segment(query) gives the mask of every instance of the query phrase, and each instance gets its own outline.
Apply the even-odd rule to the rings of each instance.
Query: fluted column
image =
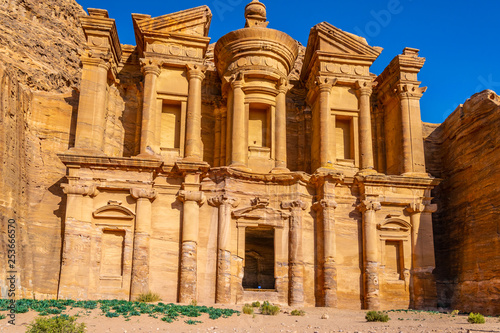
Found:
[[[336,126],[331,122],[331,113],[330,100],[331,90],[336,81],[332,79],[323,77],[318,77],[317,82],[319,89],[319,103],[320,133],[320,167],[325,167],[334,163],[336,163],[336,146],[335,137],[330,134],[333,132],[332,126]]]
[[[287,167],[287,147],[286,136],[287,132],[286,123],[286,94],[288,90],[288,82],[285,80],[281,80],[278,87],[278,94],[276,98],[276,117],[275,121],[276,126],[275,133],[275,167],[272,172],[288,172],[289,170]]]
[[[218,243],[217,266],[216,299],[216,303],[227,304],[231,302],[231,254],[230,250],[231,230],[231,208],[237,207],[239,203],[239,199],[233,198],[224,194],[209,199],[209,204],[218,208]]]
[[[93,185],[62,184],[63,190],[67,197],[66,213],[64,233],[62,261],[59,283],[58,298],[80,300],[89,298],[88,290],[90,283],[89,279],[90,269],[90,254],[92,238],[92,198],[98,194],[97,188]]]
[[[363,200],[360,206],[360,209],[363,213],[363,228],[364,250],[364,273],[365,289],[364,293],[365,297],[365,305],[368,310],[377,310],[380,308],[379,293],[379,271],[378,244],[376,224],[376,211],[381,210],[381,204],[378,202],[367,200]]]
[[[182,233],[182,240],[180,270],[179,293],[179,303],[186,303],[197,299],[197,248],[199,229],[199,207],[207,200],[202,192],[181,190],[178,195],[179,200],[183,202]]]
[[[302,217],[303,211],[307,206],[304,202],[299,199],[299,200],[286,201],[282,202],[282,208],[291,210],[289,236],[289,306],[304,306],[304,268],[302,246]]]
[[[370,98],[372,93],[373,82],[363,82],[357,81],[359,97],[360,116],[359,119],[360,157],[360,170],[374,170],[373,146],[372,139],[371,110]]]
[[[203,156],[201,136],[201,113],[202,101],[201,92],[202,82],[205,77],[204,72],[205,68],[198,65],[189,65],[187,72],[189,83],[188,102],[187,107],[186,130],[185,159],[196,161],[201,161]]]
[[[93,58],[90,54],[82,58],[83,67],[78,112],[77,123],[75,137],[75,146],[73,150],[91,154],[103,155],[104,133],[105,128],[107,97],[108,75],[111,65],[108,59],[102,58]]]
[[[232,130],[232,151],[231,166],[236,167],[246,167],[248,163],[248,143],[247,139],[248,135],[248,120],[246,116],[245,103],[245,95],[242,89],[244,85],[242,78],[232,81],[232,86],[233,92],[232,97],[233,101],[232,116],[233,123]]]
[[[144,84],[144,96],[142,112],[141,140],[140,149],[140,155],[145,157],[152,156],[159,154],[159,140],[155,137],[156,131],[157,112],[161,112],[161,110],[157,110],[156,105],[156,81],[161,72],[161,63],[154,61],[151,59],[144,59],[140,62],[143,66],[143,72],[145,77]]]
[[[146,293],[150,291],[149,277],[150,257],[151,216],[151,203],[156,197],[157,194],[155,189],[136,188],[132,188],[130,192],[133,198],[136,199],[136,212],[133,249],[131,285],[131,289],[130,296],[131,300],[135,300],[141,293]]]
[[[336,239],[335,216],[335,210],[337,207],[336,201],[323,199],[315,204],[315,209],[321,213],[323,228],[323,250],[324,248],[323,256],[324,262],[323,266],[324,282],[323,288],[324,296],[324,306],[336,308],[338,303],[337,292],[337,279],[336,250]]]

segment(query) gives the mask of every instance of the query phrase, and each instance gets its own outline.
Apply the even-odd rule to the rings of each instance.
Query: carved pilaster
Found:
[[[319,158],[320,162],[320,167],[325,167],[334,163],[336,163],[336,158],[335,137],[330,137],[333,132],[332,126],[330,101],[331,89],[338,80],[326,77],[318,76],[316,81],[319,91],[319,112],[320,126],[319,130],[320,134],[320,154]]]
[[[334,200],[323,199],[314,203],[313,207],[321,217],[323,233],[323,270],[324,278],[323,285],[324,307],[337,307],[338,302],[337,293],[337,279],[336,250],[336,239],[335,216],[335,210],[338,205]]]
[[[186,128],[185,156],[186,160],[195,161],[201,161],[203,153],[202,151],[201,130],[201,116],[202,98],[201,94],[202,86],[202,81],[204,80],[205,76],[206,67],[195,64],[189,64],[187,67],[187,75],[189,82],[189,87],[187,107]]]
[[[363,213],[363,227],[364,249],[364,270],[365,292],[365,304],[366,308],[376,310],[380,308],[379,295],[379,269],[378,246],[376,223],[376,211],[381,210],[381,205],[379,202],[370,200],[363,200],[359,206],[360,211]]]
[[[152,201],[156,199],[157,194],[156,190],[151,188],[131,188],[130,193],[133,198],[137,200],[136,205],[136,214],[134,234],[131,281],[131,299],[135,300],[139,295],[150,291],[149,273],[150,261],[150,242],[152,211]]]
[[[197,298],[197,248],[199,228],[199,207],[206,202],[206,198],[203,192],[182,190],[178,194],[178,199],[183,202],[182,235],[182,240],[179,289],[179,302],[183,303],[187,303]]]
[[[356,84],[359,97],[359,102],[360,114],[359,125],[360,155],[361,159],[360,168],[365,171],[370,170],[374,170],[373,145],[372,140],[371,110],[371,104],[370,99],[372,94],[373,88],[377,83],[376,82],[362,81],[357,81]]]
[[[275,121],[276,125],[275,134],[275,166],[273,172],[277,173],[282,172],[288,172],[289,170],[287,167],[287,154],[286,147],[287,149],[286,138],[286,94],[289,89],[289,85],[287,79],[281,79],[277,86],[278,94],[276,98],[276,112]]]
[[[231,302],[231,254],[230,250],[231,230],[231,208],[235,208],[240,204],[240,199],[231,197],[226,194],[222,194],[211,198],[207,201],[211,206],[218,207],[218,243],[217,272],[216,295],[216,303],[224,303],[226,304]]]
[[[281,203],[282,209],[287,209],[291,211],[290,221],[289,238],[289,305],[292,306],[303,306],[304,302],[304,288],[303,284],[304,276],[304,268],[302,248],[302,211],[308,207],[306,203],[299,199],[298,200],[284,201]]]

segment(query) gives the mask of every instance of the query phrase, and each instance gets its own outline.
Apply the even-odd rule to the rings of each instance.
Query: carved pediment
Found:
[[[281,210],[268,207],[269,203],[268,199],[256,198],[251,202],[252,206],[246,207],[236,210],[232,212],[233,217],[237,219],[239,224],[249,225],[258,225],[275,227],[282,228],[284,225],[285,220],[289,219],[290,213],[286,211]]]
[[[377,225],[377,229],[382,231],[403,232],[407,232],[411,229],[411,225],[407,222],[401,219],[396,218],[392,218],[387,220],[382,223]]]
[[[312,28],[310,34],[306,50],[302,72],[305,78],[310,71],[310,66],[313,65],[315,55],[321,55],[334,58],[343,59],[359,60],[367,65],[371,65],[380,54],[383,49],[379,47],[373,47],[369,45],[364,38],[355,35],[344,31],[326,22],[322,22]]]
[[[198,39],[196,38],[208,39],[208,34],[212,16],[211,11],[207,5],[198,7],[169,14],[154,18],[148,15],[136,14],[132,14],[132,16],[137,44],[141,49],[145,49],[145,39],[149,38],[158,39],[167,39],[172,36],[184,36],[185,40]]]
[[[100,208],[93,212],[93,217],[97,219],[111,219],[130,220],[134,219],[135,215],[132,211],[125,207],[121,206],[117,204],[110,204]]]

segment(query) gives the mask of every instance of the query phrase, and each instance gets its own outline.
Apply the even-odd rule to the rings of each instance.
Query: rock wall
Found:
[[[473,96],[460,106],[439,126],[428,124],[424,126],[426,134],[426,161],[429,172],[443,180],[433,193],[439,209],[434,215],[434,224],[436,263],[439,305],[468,312],[473,311],[491,315],[500,313],[500,221],[499,217],[500,187],[500,134],[500,97],[494,92],[487,90]]]
[[[59,185],[67,170],[55,154],[65,150],[72,144],[78,100],[79,72],[79,48],[85,40],[78,22],[78,17],[86,14],[80,6],[72,0],[59,0],[47,2],[32,0],[0,1],[0,109],[2,113],[0,120],[0,149],[1,153],[0,204],[1,230],[0,237],[2,263],[6,263],[7,229],[7,219],[15,219],[17,223],[16,237],[17,253],[16,258],[18,297],[54,298],[57,293],[59,275],[62,222],[65,209],[64,197]],[[7,290],[4,279],[0,279],[1,296],[6,297]],[[5,277],[7,265],[2,264],[0,274]]]

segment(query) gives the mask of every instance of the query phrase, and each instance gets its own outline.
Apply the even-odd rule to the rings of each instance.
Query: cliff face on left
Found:
[[[0,211],[1,225],[0,238],[1,274],[6,277],[7,271],[8,219],[16,220],[16,261],[17,297],[55,298],[57,293],[60,266],[62,225],[65,209],[65,201],[60,184],[67,171],[56,154],[67,150],[72,144],[76,119],[80,73],[80,52],[86,40],[79,25],[79,17],[86,14],[74,0],[0,0],[0,109],[2,113],[0,120]],[[7,297],[8,289],[6,282],[2,277],[0,284],[2,298]]]

